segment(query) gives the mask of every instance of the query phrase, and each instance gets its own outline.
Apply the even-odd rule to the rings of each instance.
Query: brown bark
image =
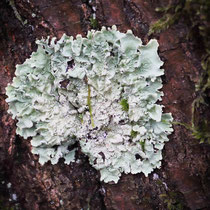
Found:
[[[23,20],[28,20],[24,26],[16,16],[11,6],[5,1],[0,1],[0,205],[9,206],[17,205],[15,208],[36,210],[53,209],[112,209],[127,210],[138,209],[142,210],[159,209],[167,209],[167,204],[171,204],[176,210],[180,205],[185,209],[210,209],[210,182],[209,178],[210,146],[198,143],[192,137],[189,131],[180,126],[174,126],[175,132],[170,136],[170,140],[165,147],[163,157],[162,167],[146,177],[142,174],[132,175],[123,175],[118,184],[105,184],[100,181],[98,172],[89,165],[87,157],[82,154],[77,154],[78,162],[65,165],[61,159],[57,165],[46,164],[42,167],[38,162],[38,157],[31,153],[30,142],[15,134],[15,122],[7,112],[8,107],[5,101],[5,87],[13,78],[16,64],[22,63],[36,49],[35,40],[42,37],[51,36],[61,37],[63,33],[74,36],[79,33],[85,35],[91,27],[90,18],[93,12],[93,6],[96,6],[96,16],[100,26],[106,26],[117,25],[119,30],[124,32],[129,28],[146,43],[151,37],[147,35],[150,24],[155,22],[159,17],[154,8],[167,5],[167,1],[151,0],[93,0],[91,4],[84,0],[15,0],[15,6]],[[198,80],[200,69],[201,71],[199,53],[191,42],[187,41],[186,36],[188,30],[187,26],[180,22],[180,23],[154,37],[158,39],[160,46],[159,51],[161,58],[164,62],[165,75],[163,79],[164,85],[163,90],[165,94],[161,103],[165,105],[165,112],[172,112],[175,121],[190,123],[191,119],[191,106],[195,96],[195,84]],[[14,199],[16,194],[18,201]]]

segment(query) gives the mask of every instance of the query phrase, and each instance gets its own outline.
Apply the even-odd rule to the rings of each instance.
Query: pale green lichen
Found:
[[[146,176],[161,165],[162,155],[162,150],[169,134],[173,131],[171,124],[172,119],[171,114],[162,114],[163,106],[155,103],[160,100],[163,93],[159,90],[162,86],[161,76],[165,72],[160,68],[163,64],[157,53],[158,44],[156,40],[152,40],[146,45],[142,45],[141,40],[133,35],[131,31],[120,33],[114,25],[110,30],[103,27],[101,31],[89,31],[86,39],[79,35],[74,39],[65,35],[56,43],[54,37],[49,44],[49,39],[37,41],[38,49],[23,65],[17,65],[16,76],[6,90],[8,96],[9,112],[18,120],[16,132],[25,138],[32,137],[31,143],[33,147],[32,152],[39,155],[39,161],[42,165],[49,160],[55,165],[61,157],[68,164],[73,161],[75,150],[69,150],[69,146],[73,145],[76,141],[80,144],[82,152],[88,156],[91,165],[101,172],[101,179],[105,182],[113,181],[117,183],[122,173],[130,173],[134,174],[143,172]]]

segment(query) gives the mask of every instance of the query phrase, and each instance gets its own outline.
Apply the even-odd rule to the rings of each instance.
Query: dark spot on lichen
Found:
[[[92,129],[93,130],[98,130],[98,127],[97,126]]]
[[[93,162],[95,166],[97,163],[97,159],[95,158]]]
[[[135,155],[136,160],[141,159],[139,160],[143,161],[143,159],[138,153],[136,154]]]
[[[123,119],[124,120],[120,120],[119,123],[121,125],[125,125],[126,123],[127,122]]]
[[[103,152],[99,152],[98,154],[102,156],[103,162],[105,161],[105,156]]]
[[[67,67],[66,72],[69,70],[74,68],[75,64],[74,59],[71,60],[67,62]]]
[[[70,81],[69,79],[66,79],[60,82],[61,88],[66,88]]]
[[[113,50],[110,51],[110,56],[114,56],[115,55]]]
[[[60,145],[55,145],[51,147],[55,149],[56,152],[57,150],[59,146]]]

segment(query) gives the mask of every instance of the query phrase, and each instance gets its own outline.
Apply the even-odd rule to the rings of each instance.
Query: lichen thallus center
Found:
[[[164,74],[164,70],[160,68],[163,64],[157,53],[158,45],[157,40],[150,40],[147,45],[143,45],[141,39],[133,35],[132,31],[128,30],[127,33],[122,33],[114,26],[107,29],[103,27],[101,31],[89,31],[86,38],[78,34],[75,38],[64,35],[56,43],[54,37],[51,41],[47,39],[37,40],[38,48],[23,64],[17,66],[13,83],[7,86],[6,91],[8,97],[6,100],[9,104],[9,112],[18,120],[16,133],[26,138],[31,137],[32,153],[39,155],[39,161],[42,165],[49,160],[53,164],[57,164],[60,158],[64,158],[66,165],[75,161],[75,153],[79,148],[69,149],[78,141],[82,152],[88,156],[90,164],[96,169],[100,171],[101,181],[108,182],[113,181],[117,183],[122,173],[130,173],[134,174],[142,172],[147,176],[156,168],[161,166],[163,144],[169,140],[167,136],[173,131],[171,124],[172,118],[171,114],[162,112],[163,106],[156,103],[164,95],[160,90],[162,83],[160,76]],[[66,62],[69,68],[66,69]],[[89,71],[90,66],[93,71]]]

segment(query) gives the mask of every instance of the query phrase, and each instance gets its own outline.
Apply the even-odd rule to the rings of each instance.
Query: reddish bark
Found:
[[[146,210],[153,209],[167,209],[166,198],[177,208],[179,203],[185,209],[210,209],[210,183],[209,178],[210,146],[198,144],[192,137],[189,131],[180,126],[174,126],[175,132],[170,136],[170,140],[165,147],[162,168],[157,170],[146,178],[143,174],[131,175],[123,175],[118,184],[105,184],[100,182],[99,173],[88,164],[88,159],[83,154],[77,153],[78,162],[65,165],[62,160],[56,165],[47,164],[40,166],[35,155],[30,152],[31,148],[30,142],[21,138],[15,134],[15,122],[6,111],[8,107],[5,101],[5,87],[13,78],[16,64],[21,63],[36,49],[35,42],[36,38],[51,36],[61,37],[63,33],[74,36],[79,33],[85,35],[91,27],[90,18],[93,12],[92,6],[96,6],[96,16],[100,26],[110,26],[114,24],[124,33],[129,28],[146,43],[151,37],[147,35],[150,24],[155,22],[159,18],[158,14],[154,11],[155,7],[166,5],[168,1],[150,0],[95,0],[90,3],[84,0],[16,0],[15,5],[23,20],[27,19],[27,24],[23,26],[14,14],[13,10],[6,1],[0,2],[0,43],[0,148],[0,201],[9,206],[17,204],[23,209],[111,209],[127,210],[138,209]],[[165,105],[165,111],[172,112],[175,121],[190,123],[191,119],[191,106],[195,96],[194,86],[198,79],[201,68],[199,54],[193,44],[185,39],[188,29],[184,23],[180,23],[154,37],[158,39],[160,45],[159,52],[164,63],[165,75],[163,79],[164,85],[163,90],[165,95],[161,103]],[[18,201],[7,201],[15,192]],[[5,189],[8,183],[12,184],[11,189]]]

